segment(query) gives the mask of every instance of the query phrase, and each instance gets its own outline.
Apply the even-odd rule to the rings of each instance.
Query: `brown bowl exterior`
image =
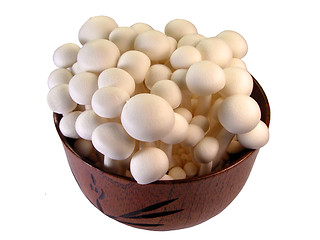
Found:
[[[81,158],[71,147],[70,140],[64,137],[58,128],[61,115],[54,114],[55,125],[62,142],[72,172],[81,190],[93,205],[106,215],[122,223],[138,228],[153,230],[172,230],[190,227],[201,223],[215,216],[225,209],[235,198],[239,193],[248,179],[250,173],[259,150],[248,150],[244,152],[228,167],[219,171],[200,177],[196,177],[184,180],[160,181],[145,185],[140,185],[131,179],[121,176],[114,175],[100,170]],[[262,115],[261,119],[269,126],[270,118],[270,110],[268,101],[263,90],[254,78],[254,88],[251,96],[257,101],[260,106]]]

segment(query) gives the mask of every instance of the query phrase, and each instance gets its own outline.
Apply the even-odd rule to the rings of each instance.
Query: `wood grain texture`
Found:
[[[183,180],[163,181],[159,181],[145,185],[139,185],[132,179],[107,173],[102,171],[90,164],[86,159],[82,159],[72,148],[72,140],[65,138],[61,133],[58,126],[61,116],[54,113],[55,124],[63,145],[72,172],[81,190],[91,203],[98,209],[106,215],[115,220],[133,227],[151,230],[170,230],[186,228],[199,224],[215,216],[225,209],[235,198],[242,189],[248,178],[259,150],[248,150],[234,156],[230,165],[220,170],[201,177],[195,177]],[[269,126],[270,120],[270,108],[266,95],[258,83],[254,78],[254,88],[251,96],[258,102],[262,113],[261,119]]]

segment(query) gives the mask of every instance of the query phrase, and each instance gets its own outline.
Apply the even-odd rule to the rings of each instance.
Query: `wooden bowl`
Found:
[[[170,230],[186,228],[199,224],[213,217],[221,212],[232,202],[242,189],[250,173],[259,150],[246,150],[240,154],[231,157],[231,164],[224,168],[204,176],[191,178],[182,180],[160,181],[145,185],[140,185],[130,178],[107,173],[94,166],[86,159],[79,156],[72,148],[72,140],[63,136],[59,129],[59,122],[62,115],[54,114],[55,125],[62,142],[72,172],[80,188],[84,194],[94,206],[107,216],[117,221],[133,227],[151,230]],[[251,96],[257,101],[261,109],[262,116],[261,118],[269,127],[270,117],[270,110],[267,98],[263,90],[254,78],[254,88]]]

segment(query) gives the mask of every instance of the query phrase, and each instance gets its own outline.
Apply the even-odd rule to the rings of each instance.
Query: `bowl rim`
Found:
[[[244,161],[255,152],[259,151],[259,149],[253,150],[248,149],[246,152],[237,159],[229,166],[215,172],[211,172],[205,175],[200,176],[196,176],[184,179],[168,180],[158,180],[154,182],[145,185],[177,184],[181,184],[191,182],[201,181],[224,173],[240,164]],[[53,117],[55,126],[59,136],[62,141],[63,145],[72,153],[77,157],[80,158],[87,167],[93,168],[97,171],[110,177],[121,179],[123,181],[127,181],[131,183],[136,184],[140,186],[144,185],[139,184],[132,178],[112,173],[106,172],[90,164],[86,158],[80,156],[72,147],[69,143],[68,139],[62,133],[59,128],[59,124],[61,116],[61,114],[53,113]],[[270,109],[269,102],[265,93],[263,89],[256,79],[251,75],[253,79],[255,85],[259,90],[263,96],[263,100],[266,105],[266,116],[265,123],[269,128],[270,122]]]

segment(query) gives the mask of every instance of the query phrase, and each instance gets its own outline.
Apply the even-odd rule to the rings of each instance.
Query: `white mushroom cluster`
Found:
[[[134,178],[140,184],[146,184],[159,180],[182,179],[207,174],[221,166],[229,154],[237,153],[245,149],[258,149],[265,145],[269,138],[268,127],[260,120],[261,116],[259,105],[250,95],[253,88],[253,79],[246,69],[246,65],[242,58],[246,55],[248,48],[246,40],[237,32],[228,30],[211,37],[206,37],[198,33],[196,27],[189,21],[182,19],[175,19],[166,24],[163,32],[157,30],[145,23],[137,23],[127,27],[120,27],[112,18],[105,16],[96,16],[87,20],[79,30],[79,44],[67,43],[57,48],[53,55],[53,61],[57,68],[52,71],[48,78],[49,92],[47,96],[48,105],[52,111],[62,115],[59,127],[65,137],[74,139],[74,149],[80,156],[87,158],[106,171]]]

